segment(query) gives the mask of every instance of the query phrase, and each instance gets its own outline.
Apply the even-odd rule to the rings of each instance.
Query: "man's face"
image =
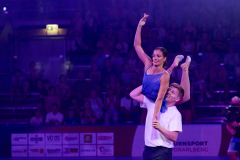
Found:
[[[171,86],[167,92],[166,97],[166,101],[169,102],[178,102],[180,99],[179,94],[179,90],[176,88],[172,86]]]

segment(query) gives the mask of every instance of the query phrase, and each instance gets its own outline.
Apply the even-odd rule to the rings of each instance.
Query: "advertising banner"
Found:
[[[45,134],[43,133],[29,133],[28,136],[28,144],[31,145],[41,145],[45,144]]]
[[[11,156],[14,157],[27,157],[28,155],[28,153],[27,146],[12,146],[11,149]]]
[[[96,133],[80,133],[80,144],[96,144]]]
[[[29,157],[44,157],[45,155],[45,146],[43,145],[37,145],[35,146],[31,145],[30,147],[29,145]]]
[[[62,145],[46,145],[46,157],[61,157],[62,155]]]
[[[46,133],[45,135],[46,139],[46,143],[47,145],[50,144],[62,144],[62,134],[60,133]]]
[[[64,144],[79,144],[79,140],[80,142],[79,137],[79,133],[63,133],[63,139],[62,137],[63,143]]]
[[[97,144],[113,144],[114,142],[114,138],[113,133],[97,133]]]
[[[114,146],[112,145],[97,145],[97,156],[114,156]]]
[[[66,157],[78,157],[79,155],[79,145],[63,145],[63,156]]]
[[[13,133],[15,134],[11,134],[11,144],[14,145],[27,145],[28,140],[27,137],[27,133],[25,134],[17,134]]]
[[[96,145],[80,145],[80,156],[96,156],[97,154]]]

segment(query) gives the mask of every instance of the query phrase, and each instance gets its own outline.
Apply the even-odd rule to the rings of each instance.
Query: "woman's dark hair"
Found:
[[[168,51],[163,47],[158,47],[153,50],[160,50],[162,53],[164,58],[165,56],[167,58],[168,55]],[[163,67],[166,67],[167,65],[167,60],[165,60],[163,64]]]

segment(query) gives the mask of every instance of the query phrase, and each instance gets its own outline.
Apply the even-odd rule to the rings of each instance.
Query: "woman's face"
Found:
[[[154,50],[153,54],[152,55],[153,66],[154,64],[156,66],[163,65],[164,61],[166,61],[166,57],[164,57],[162,51],[158,50]]]

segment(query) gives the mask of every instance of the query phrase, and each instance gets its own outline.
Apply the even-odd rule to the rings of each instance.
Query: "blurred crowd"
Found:
[[[11,96],[16,92],[21,102],[21,95],[25,98],[32,91],[36,91],[40,93],[39,107],[34,118],[30,120],[32,124],[39,122],[47,124],[64,124],[68,125],[81,124],[124,124],[128,123],[137,124],[143,124],[146,111],[139,108],[139,104],[131,99],[129,96],[130,91],[141,84],[144,71],[143,65],[137,56],[133,47],[134,35],[138,22],[144,13],[149,14],[146,25],[142,28],[142,46],[144,50],[150,57],[154,48],[161,46],[166,48],[169,52],[168,61],[168,66],[172,63],[175,56],[181,54],[185,56],[190,55],[192,60],[189,72],[191,83],[191,101],[186,104],[190,114],[194,114],[191,108],[195,102],[229,102],[229,91],[240,91],[240,65],[239,61],[240,45],[240,1],[232,0],[201,0],[197,1],[187,0],[152,0],[148,1],[140,0],[117,0],[111,1],[104,11],[100,6],[89,5],[88,9],[81,8],[75,12],[68,30],[67,37],[67,60],[74,65],[78,65],[78,61],[77,56],[92,55],[91,68],[90,74],[80,70],[75,77],[78,79],[72,83],[68,83],[67,79],[67,75],[60,75],[58,84],[56,81],[54,86],[49,86],[50,82],[42,77],[41,71],[37,70],[35,62],[30,63],[30,71],[26,74],[21,73],[21,70],[17,69],[12,80]],[[176,68],[171,76],[171,81],[179,83],[181,78],[181,69]],[[44,118],[39,120],[42,114]]]

